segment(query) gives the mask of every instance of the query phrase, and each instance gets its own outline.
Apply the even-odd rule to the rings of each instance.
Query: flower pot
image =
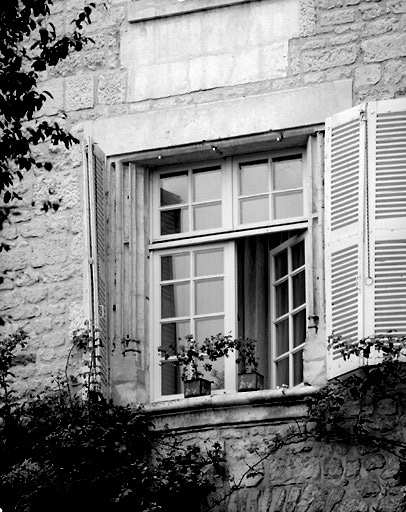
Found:
[[[242,373],[238,374],[238,391],[245,391],[264,390],[264,376],[255,371],[248,373]]]
[[[207,395],[211,395],[211,381],[201,378],[197,379],[184,381],[184,394],[185,398],[200,396]]]

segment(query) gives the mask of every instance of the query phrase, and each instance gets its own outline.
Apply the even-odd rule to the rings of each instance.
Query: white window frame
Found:
[[[152,290],[152,313],[151,318],[152,348],[151,395],[153,401],[163,401],[183,398],[183,394],[161,395],[161,358],[158,351],[160,344],[160,270],[159,266],[160,256],[184,252],[186,246],[192,246],[197,248],[222,246],[227,247],[225,265],[228,284],[225,288],[225,333],[237,334],[237,276],[235,239],[253,235],[308,229],[311,222],[311,181],[306,148],[301,146],[280,150],[228,157],[221,160],[208,160],[196,163],[175,165],[165,168],[154,169],[151,174],[152,183],[151,190],[151,226],[152,240],[149,246],[152,256],[150,279]],[[238,175],[236,171],[238,163],[258,160],[271,157],[275,158],[302,154],[303,186],[303,216],[286,219],[270,220],[253,224],[238,224]],[[160,197],[159,178],[161,174],[215,166],[221,163],[223,176],[222,184],[224,188],[222,196],[223,216],[223,227],[216,229],[188,232],[163,236],[159,235],[160,223]],[[236,354],[225,359],[225,389],[213,391],[213,394],[237,391],[237,377],[238,369],[235,363]],[[306,285],[306,300],[309,300],[309,272],[312,266],[305,264]],[[306,233],[300,236],[305,240],[305,256],[307,259],[309,242]],[[274,387],[275,372],[272,371],[272,386]],[[272,352],[272,341],[273,335],[271,334],[270,346]],[[272,286],[270,282],[270,293],[272,293]],[[273,320],[271,312],[269,321]],[[282,250],[279,245],[276,250]],[[300,350],[299,346],[295,351]]]

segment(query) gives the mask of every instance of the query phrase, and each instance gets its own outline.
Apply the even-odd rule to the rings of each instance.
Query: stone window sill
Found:
[[[169,430],[173,432],[183,432],[216,428],[225,428],[233,426],[251,426],[257,424],[267,424],[297,420],[306,417],[307,413],[306,398],[316,395],[319,391],[319,387],[309,386],[302,386],[294,388],[281,390],[269,390],[215,395],[153,403],[145,406],[145,412],[152,418],[156,431]]]

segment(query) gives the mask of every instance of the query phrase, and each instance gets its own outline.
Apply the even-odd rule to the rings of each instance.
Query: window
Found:
[[[265,375],[267,387],[294,386],[303,383],[303,352],[307,327],[307,305],[306,231],[308,223],[306,162],[304,150],[285,150],[272,153],[226,159],[203,164],[194,164],[157,168],[152,171],[152,251],[154,369],[153,384],[155,398],[174,398],[183,392],[179,369],[176,365],[174,356],[166,360],[160,358],[157,348],[184,343],[186,335],[193,334],[198,341],[215,334],[224,333],[256,339],[259,371]],[[236,391],[236,370],[235,355],[216,362],[208,378],[212,381],[212,389],[220,391]]]

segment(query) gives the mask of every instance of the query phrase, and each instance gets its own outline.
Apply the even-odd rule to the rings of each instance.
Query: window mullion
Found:
[[[289,380],[289,386],[293,386],[293,356],[292,352],[294,344],[293,323],[293,317],[292,313],[293,307],[293,289],[292,266],[292,260],[291,247],[289,247],[287,252],[288,260],[288,296],[289,318]]]

